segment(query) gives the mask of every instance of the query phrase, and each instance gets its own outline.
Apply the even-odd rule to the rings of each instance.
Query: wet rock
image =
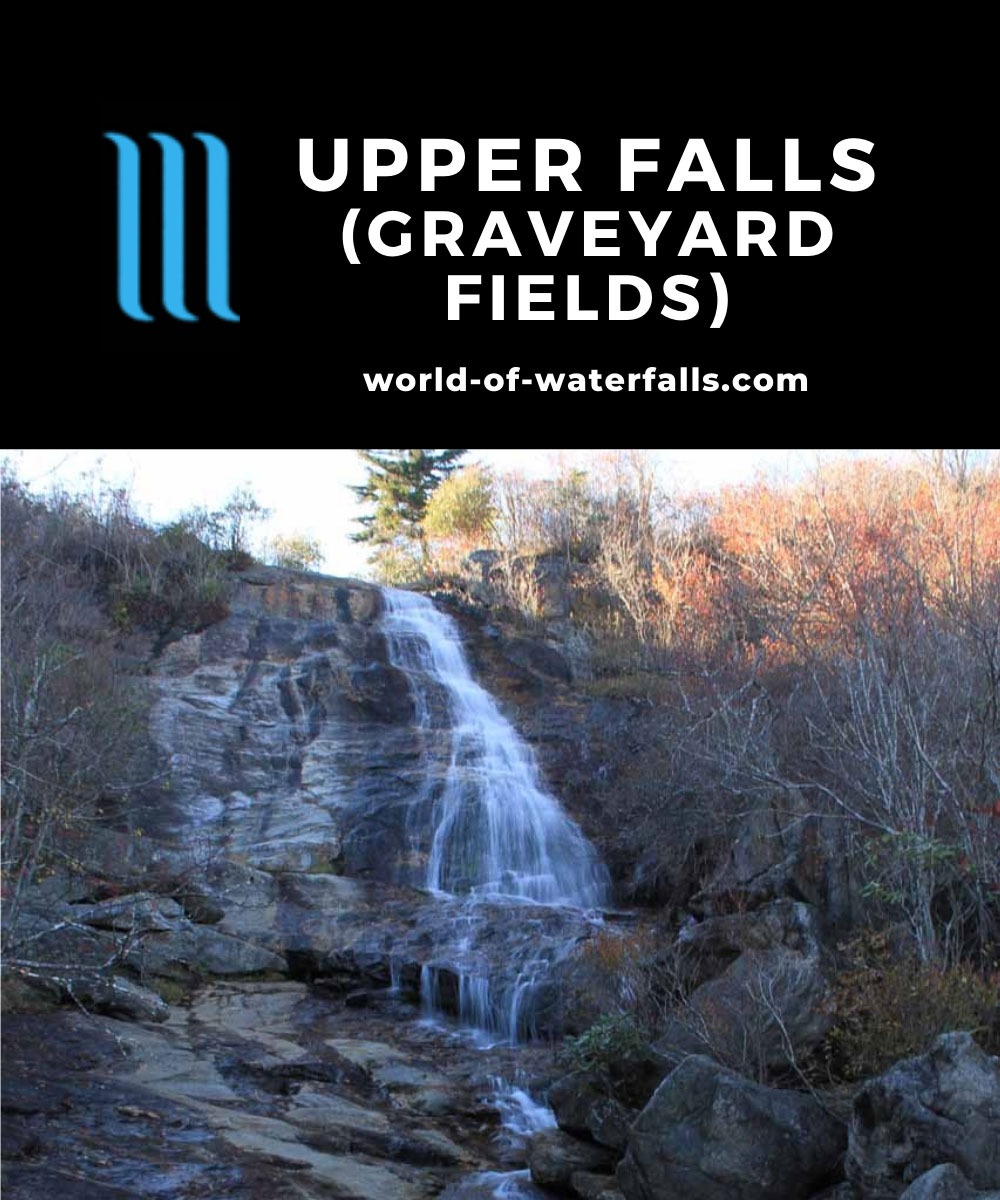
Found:
[[[415,714],[414,703],[404,674],[397,667],[375,662],[352,668],[348,675],[349,687],[345,694],[346,699],[357,706],[362,713],[371,720],[388,724],[406,724],[412,722]]]
[[[866,1083],[855,1097],[846,1165],[847,1178],[871,1200],[892,1200],[923,1173],[940,1164],[954,1163],[977,1188],[1000,1188],[1000,1059],[986,1055],[967,1032],[941,1035],[927,1053],[897,1063],[887,1073]]]
[[[346,1038],[326,1039],[326,1045],[338,1055],[361,1069],[381,1086],[396,1090],[425,1089],[429,1087],[448,1089],[450,1082],[447,1077],[437,1070],[429,1063],[419,1063],[407,1059],[394,1047],[386,1043]]]
[[[411,1110],[435,1118],[448,1118],[464,1110],[466,1106],[465,1097],[449,1082],[430,1086],[421,1085],[413,1088],[407,1096],[407,1105]]]
[[[380,847],[365,843],[363,865],[354,849],[352,870],[367,866],[391,878],[406,847],[405,816],[419,757],[412,738],[413,700],[404,676],[386,663],[384,640],[373,624],[382,604],[376,587],[316,577],[310,580],[275,579],[265,585],[241,579],[226,619],[170,645],[154,663],[151,685],[156,694],[151,717],[152,738],[169,770],[168,786],[149,794],[142,824],[151,837],[182,838],[198,846],[206,862],[223,853],[269,870],[333,871],[349,849],[345,838],[380,812],[384,825]]]
[[[217,983],[195,993],[188,1008],[173,1010],[167,1026],[125,1026],[112,1021],[125,1050],[119,1069],[147,1093],[145,1099],[127,1102],[132,1113],[118,1112],[133,1125],[155,1122],[135,1113],[163,1113],[165,1102],[183,1102],[197,1123],[211,1131],[260,1178],[252,1195],[290,1195],[281,1179],[295,1178],[298,1196],[415,1197],[437,1193],[451,1173],[483,1165],[475,1151],[450,1134],[455,1124],[410,1102],[431,1087],[450,1090],[449,1119],[469,1108],[469,1093],[437,1071],[414,1049],[356,1038],[323,1039],[325,1034],[351,1020],[362,1026],[380,1019],[377,1014],[335,1010],[302,982],[268,983]],[[478,1066],[481,1051],[465,1051]]]
[[[139,1032],[163,1040],[165,1027],[121,1022],[112,1017],[95,1019],[73,1008],[42,1016],[5,1014],[3,1024],[4,1194],[23,1200],[49,1200],[53,1197],[107,1198],[145,1196],[196,1196],[239,1195],[249,1182],[234,1152],[230,1152],[192,1118],[191,1110],[159,1096],[155,1097],[128,1077],[131,1065],[127,1039]],[[139,1112],[157,1113],[161,1120],[134,1116]],[[6,1150],[21,1149],[20,1156],[8,1159]]]
[[[802,1200],[829,1180],[843,1151],[847,1132],[807,1095],[759,1086],[699,1055],[687,1059],[666,1078],[630,1129],[628,1154],[618,1167],[618,1180],[627,1200],[672,1200],[679,1195],[688,1200],[754,1200]]]
[[[219,1136],[238,1150],[286,1170],[308,1172],[309,1179],[334,1190],[333,1194],[349,1196],[354,1200],[416,1200],[432,1193],[433,1181],[421,1179],[418,1169],[395,1164],[368,1162],[355,1156],[329,1152],[301,1140],[296,1127],[281,1119],[242,1112],[227,1113],[217,1109],[213,1117],[213,1127]]]
[[[900,1200],[971,1200],[982,1195],[969,1181],[962,1171],[951,1162],[933,1168],[920,1176],[901,1194]]]
[[[4,1162],[35,1158],[44,1153],[44,1143],[39,1132],[20,1123],[15,1124],[5,1120],[0,1130],[0,1150]]]
[[[546,1129],[533,1135],[528,1145],[527,1157],[532,1179],[539,1186],[563,1191],[571,1189],[571,1176],[577,1172],[606,1171],[614,1165],[616,1155],[606,1148],[579,1140],[558,1129]]]

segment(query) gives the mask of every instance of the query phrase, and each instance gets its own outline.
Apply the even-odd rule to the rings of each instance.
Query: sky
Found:
[[[169,450],[0,450],[14,464],[18,477],[34,492],[44,492],[53,486],[89,490],[97,479],[128,488],[137,514],[155,523],[166,522],[192,507],[220,508],[237,487],[249,485],[261,504],[272,510],[272,515],[257,537],[302,533],[319,541],[325,560],[320,569],[332,575],[357,576],[365,574],[368,549],[348,539],[360,509],[348,485],[364,482],[364,469],[354,449],[227,450],[223,449]],[[843,457],[901,458],[911,452],[902,450],[676,449],[654,451],[664,485],[681,490],[711,490],[752,480],[759,473],[799,476],[817,465],[817,461]],[[481,449],[469,451],[466,462],[483,462],[498,471],[519,470],[529,477],[542,478],[552,474],[560,458],[583,467],[596,450]]]

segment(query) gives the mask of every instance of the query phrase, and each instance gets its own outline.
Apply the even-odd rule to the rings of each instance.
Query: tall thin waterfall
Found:
[[[415,697],[418,723],[427,730],[439,726],[440,765],[429,794],[430,829],[418,831],[430,840],[426,886],[436,893],[477,899],[592,908],[605,902],[608,876],[590,844],[554,799],[542,789],[532,753],[486,691],[472,678],[454,620],[435,608],[427,596],[386,588],[384,627],[391,662],[409,676]]]

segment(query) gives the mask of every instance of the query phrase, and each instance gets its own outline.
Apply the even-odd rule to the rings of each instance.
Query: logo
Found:
[[[159,144],[162,154],[162,301],[166,312],[177,320],[192,322],[200,320],[185,305],[185,149],[173,136],[151,132],[149,138]],[[222,320],[239,323],[240,317],[229,307],[229,152],[224,142],[212,134],[196,133],[192,136],[203,144],[207,157],[206,186],[206,295],[209,311]],[[103,134],[118,147],[118,303],[124,314],[135,321],[150,322],[155,319],[143,310],[140,299],[141,241],[140,224],[140,148],[132,138],[116,133]]]

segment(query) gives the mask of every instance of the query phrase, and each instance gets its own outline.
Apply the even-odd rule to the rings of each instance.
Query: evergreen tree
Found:
[[[376,547],[386,547],[408,542],[418,544],[422,554],[424,547],[423,520],[430,497],[439,484],[457,468],[459,458],[468,451],[461,449],[443,449],[377,450],[363,449],[357,451],[367,466],[368,478],[364,484],[352,487],[360,503],[374,506],[374,510],[355,519],[363,527],[351,536],[354,541],[371,543]]]

